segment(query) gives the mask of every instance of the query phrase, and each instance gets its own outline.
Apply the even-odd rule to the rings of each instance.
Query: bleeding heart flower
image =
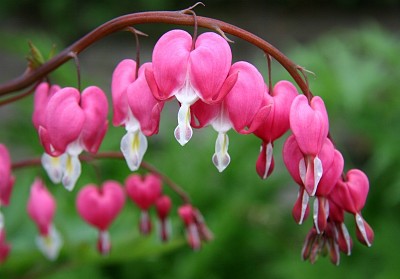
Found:
[[[151,71],[152,67],[152,63],[146,63],[141,66],[138,72],[138,76],[136,79],[136,69],[137,65],[134,60],[126,59],[119,63],[113,73],[112,86],[112,92],[114,113],[113,122],[114,126],[124,125],[128,133],[121,139],[121,150],[125,158],[129,168],[133,171],[138,169],[145,153],[147,149],[147,141],[146,137],[158,133],[160,116],[164,103],[155,99],[152,93],[145,77],[145,70]]]
[[[2,228],[0,228],[0,265],[5,262],[8,257],[11,247],[6,241],[6,234],[4,229]]]
[[[159,228],[160,236],[162,241],[167,241],[169,238],[170,233],[171,235],[171,227],[168,221],[168,215],[172,206],[172,204],[171,200],[168,196],[164,195],[158,198],[155,204],[158,217],[159,221],[159,225],[160,229]]]
[[[146,70],[146,78],[152,90],[154,97],[160,100],[166,100],[174,96],[181,104],[178,114],[178,125],[174,133],[177,140],[181,145],[186,144],[190,139],[192,135],[192,129],[190,125],[191,116],[189,107],[199,99],[207,103],[212,103],[219,102],[229,91],[235,82],[236,76],[227,77],[230,69],[232,56],[230,48],[225,39],[215,33],[209,32],[203,34],[198,37],[193,46],[193,40],[190,34],[181,30],[173,30],[163,35],[158,41],[154,47],[152,59],[154,68]]]
[[[27,206],[27,210],[28,214],[38,227],[39,232],[39,236],[36,241],[39,249],[48,259],[55,260],[59,253],[62,243],[61,237],[53,224],[53,220],[56,208],[56,202],[55,200],[44,184],[41,179],[36,179],[32,185],[31,188]]]
[[[91,153],[96,153],[107,130],[108,126],[107,116],[108,112],[108,106],[107,99],[103,91],[97,87],[92,86],[85,89],[81,96],[77,89],[69,87],[57,91],[48,101],[45,112],[45,122],[43,126],[39,126],[39,136],[47,154],[53,157],[59,157],[60,161],[52,162],[53,159],[48,157],[42,158],[43,165],[50,170],[53,165],[57,167],[60,163],[62,175],[61,181],[66,189],[72,190],[81,172],[81,166],[78,157],[81,152],[85,150]],[[58,177],[59,169],[53,169],[54,177]]]
[[[1,144],[0,145],[0,206],[7,206],[9,203],[10,198],[15,180],[16,179],[12,176],[11,169],[11,161],[9,153],[5,145]]]
[[[328,117],[324,103],[320,97],[316,96],[311,99],[310,104],[304,95],[298,95],[293,101],[290,112],[290,127],[301,151],[305,156],[303,167],[303,173],[306,174],[304,183],[306,188],[310,195],[314,195],[317,189],[319,181],[323,174],[323,167],[319,155],[325,140],[327,138],[329,127]]]
[[[329,218],[334,224],[337,235],[337,240],[340,250],[347,255],[351,255],[352,245],[353,247],[353,242],[351,238],[347,228],[344,222],[344,210],[338,206],[332,201],[330,199],[329,204]]]
[[[315,263],[319,256],[328,254],[332,263],[339,266],[340,260],[340,255],[339,246],[336,239],[333,224],[329,223],[326,230],[325,230],[324,234],[319,234],[315,228],[313,227],[309,232],[304,243],[302,251],[302,260],[310,260],[311,263]]]
[[[39,129],[39,126],[44,126],[46,121],[45,120],[45,111],[49,100],[55,93],[61,89],[60,86],[56,85],[50,85],[50,84],[46,82],[42,82],[36,87],[34,95],[34,106],[32,118],[32,121],[34,125],[37,130]]]
[[[99,230],[98,251],[104,255],[110,253],[111,245],[109,237],[108,228],[118,215],[125,203],[125,195],[122,187],[118,182],[109,180],[103,183],[103,184],[100,188],[92,184],[87,185],[82,188],[78,194],[76,204],[78,212],[85,221]]]
[[[150,173],[143,177],[139,175],[134,174],[129,176],[125,182],[126,186],[126,190],[128,195],[131,199],[141,210],[141,216],[139,226],[141,233],[145,235],[150,233],[152,228],[151,222],[148,211],[150,207],[154,205],[160,196],[162,188],[162,180],[156,175]]]
[[[289,117],[291,105],[294,99],[298,94],[297,90],[293,84],[287,81],[279,81],[274,87],[272,91],[268,95],[267,88],[264,94],[264,105],[271,105],[271,110],[268,116],[254,132],[255,135],[263,140],[259,157],[257,161],[256,168],[257,172],[262,179],[266,179],[271,174],[274,167],[273,150],[273,142],[287,132],[290,126]]]
[[[237,76],[237,81],[225,97],[220,104],[209,105],[201,101],[196,102],[192,107],[193,117],[192,122],[194,127],[199,128],[203,127],[209,124],[218,132],[218,136],[215,146],[215,152],[213,156],[213,163],[221,173],[227,167],[230,162],[230,158],[228,151],[229,139],[227,133],[233,127],[238,133],[247,134],[251,133],[260,126],[269,113],[271,108],[269,104],[263,104],[263,96],[265,88],[263,77],[254,66],[246,62],[241,61],[232,65],[229,75],[233,75]],[[195,124],[197,119],[198,124]]]
[[[357,228],[357,236],[360,242],[368,246],[371,246],[374,238],[374,233],[369,224],[365,221],[361,215],[361,211],[365,204],[369,189],[369,181],[365,173],[357,169],[353,169],[348,171],[345,178],[338,181],[335,187],[330,194],[329,198],[341,208],[346,211],[354,215]]]

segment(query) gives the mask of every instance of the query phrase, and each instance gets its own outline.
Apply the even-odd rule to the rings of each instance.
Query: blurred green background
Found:
[[[77,215],[74,203],[77,191],[88,182],[100,183],[108,178],[123,182],[130,173],[123,161],[104,160],[84,165],[82,175],[73,193],[66,192],[60,185],[52,185],[40,167],[14,171],[17,180],[10,206],[1,210],[5,215],[7,238],[13,247],[9,259],[0,268],[0,278],[171,278],[182,279],[211,278],[390,278],[398,278],[400,273],[400,221],[398,215],[400,211],[400,88],[400,2],[395,0],[377,1],[338,0],[327,3],[320,1],[235,1],[213,0],[196,9],[198,15],[218,18],[253,32],[277,46],[294,61],[314,73],[309,79],[312,92],[323,97],[329,112],[331,130],[336,146],[345,156],[346,170],[356,167],[366,171],[370,180],[370,192],[363,215],[375,231],[375,243],[369,249],[356,242],[353,220],[347,215],[347,224],[355,243],[351,257],[341,255],[340,267],[333,266],[327,258],[320,258],[314,266],[299,259],[303,241],[312,223],[310,219],[300,227],[291,218],[291,209],[297,194],[297,188],[284,168],[280,153],[283,139],[276,143],[275,155],[276,163],[274,174],[267,180],[261,181],[254,170],[260,142],[255,136],[240,136],[230,131],[231,165],[220,175],[211,162],[216,134],[211,128],[196,131],[191,141],[183,149],[173,138],[177,108],[175,103],[168,104],[163,112],[160,133],[149,139],[149,149],[145,158],[186,190],[203,214],[216,239],[197,252],[190,251],[185,242],[183,228],[175,213],[180,200],[168,188],[164,191],[175,200],[172,216],[173,238],[167,245],[159,242],[155,233],[148,237],[139,236],[137,227],[139,212],[128,199],[122,213],[110,228],[113,250],[109,257],[103,258],[95,252],[96,231],[84,223]],[[126,13],[149,10],[179,10],[192,5],[195,1],[138,0],[134,1],[60,1],[3,0],[0,4],[0,83],[15,77],[24,72],[28,38],[46,54],[55,43],[58,51],[106,20]],[[25,209],[30,186],[36,176],[42,176],[59,203],[55,223],[64,237],[64,247],[58,260],[50,263],[37,251],[34,240],[37,232]],[[109,94],[112,71],[120,60],[135,57],[134,39],[127,33],[117,33],[99,42],[80,55],[83,85],[98,84]],[[42,149],[30,120],[33,100],[31,95],[17,103],[0,108],[0,141],[8,146],[14,161],[41,155]],[[232,47],[234,60],[251,60],[267,78],[266,62],[262,52],[234,37]],[[175,26],[145,25],[137,27],[151,36],[142,40],[142,62],[150,59],[152,46],[161,34]],[[53,81],[63,86],[76,86],[76,72],[72,61],[50,75]],[[102,151],[118,150],[124,129],[111,127],[101,147]],[[276,62],[273,66],[273,80],[291,79]]]

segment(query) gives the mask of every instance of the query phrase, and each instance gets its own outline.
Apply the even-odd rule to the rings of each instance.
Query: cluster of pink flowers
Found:
[[[125,126],[126,133],[121,140],[120,149],[131,172],[139,169],[148,146],[146,138],[158,133],[161,113],[165,102],[175,99],[179,102],[178,121],[174,136],[181,145],[186,145],[193,135],[193,128],[201,129],[209,125],[218,133],[212,161],[220,173],[230,164],[228,131],[233,130],[241,134],[253,134],[262,140],[260,155],[256,161],[256,172],[264,180],[274,171],[273,143],[291,129],[292,134],[285,142],[283,150],[283,160],[290,174],[299,186],[299,194],[293,209],[293,217],[297,223],[302,224],[309,214],[309,198],[314,197],[313,212],[314,225],[305,242],[302,257],[313,262],[321,252],[327,249],[334,263],[339,264],[339,251],[350,254],[352,241],[344,223],[344,212],[349,212],[355,216],[358,239],[369,247],[373,241],[373,231],[361,215],[369,188],[368,178],[361,170],[350,170],[343,176],[344,160],[328,136],[329,127],[327,114],[324,103],[320,97],[309,98],[298,93],[296,87],[287,81],[279,81],[270,92],[260,72],[251,63],[240,61],[232,64],[232,54],[227,40],[215,33],[205,33],[196,38],[181,30],[173,30],[163,35],[155,45],[151,62],[139,66],[134,60],[126,59],[118,64],[112,76],[112,88],[113,126]],[[81,94],[77,89],[69,87],[63,88],[43,82],[36,89],[34,104],[33,122],[45,152],[42,158],[42,163],[52,182],[63,184],[66,189],[72,191],[81,173],[79,154],[84,151],[96,154],[108,129],[108,103],[105,93],[96,86],[87,87]],[[111,245],[108,228],[124,207],[126,195],[137,205],[141,212],[139,227],[141,234],[151,233],[152,225],[149,210],[154,206],[158,216],[161,240],[169,240],[170,230],[167,217],[172,206],[171,198],[162,194],[162,182],[158,176],[151,173],[143,177],[134,173],[126,179],[124,188],[118,181],[107,181],[100,187],[92,184],[84,186],[79,192],[76,204],[78,212],[83,219],[99,231],[98,249],[103,255],[110,252]],[[55,202],[41,180],[36,180],[32,187],[28,207],[28,213],[38,226],[40,236],[38,240],[39,248],[51,259],[56,257],[62,242],[52,222],[56,206]],[[188,243],[194,249],[200,249],[202,241],[210,240],[212,236],[199,210],[186,202],[177,211],[184,224]],[[14,180],[11,175],[9,157],[6,149],[0,144],[0,205],[7,205]],[[0,218],[0,261],[6,257],[9,247],[5,242],[2,218]]]
[[[349,170],[346,175],[343,174],[344,162],[343,157],[328,137],[329,124],[325,105],[320,97],[313,97],[310,101],[303,95],[298,95],[292,102],[289,119],[290,123],[290,128],[293,134],[286,140],[283,150],[283,158],[286,166],[293,179],[299,186],[299,193],[293,209],[293,216],[296,222],[300,224],[307,218],[309,211],[309,197],[315,197],[313,204],[313,215],[314,225],[307,237],[303,248],[302,257],[313,262],[317,259],[319,254],[327,250],[334,264],[339,264],[340,251],[350,256],[352,245],[352,241],[344,222],[344,211],[354,214],[357,230],[357,237],[361,243],[371,247],[373,240],[374,234],[371,228],[361,215],[361,211],[364,206],[369,189],[369,182],[367,177],[362,171],[355,169]]]

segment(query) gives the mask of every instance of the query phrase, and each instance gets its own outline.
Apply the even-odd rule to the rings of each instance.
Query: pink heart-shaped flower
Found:
[[[50,84],[46,82],[42,82],[36,87],[34,97],[34,108],[32,117],[32,121],[34,125],[37,130],[39,129],[39,126],[44,126],[45,124],[45,111],[49,100],[54,94],[56,92],[61,89],[58,85],[50,85]]]
[[[85,120],[85,116],[79,104],[80,100],[80,94],[78,90],[70,87],[67,87],[60,90],[50,98],[46,110],[46,118],[44,127],[47,131],[48,139],[55,151],[50,153],[56,153],[61,154],[65,152],[68,145],[78,139],[84,125]],[[41,142],[44,142],[43,138]]]
[[[271,93],[265,92],[264,95],[264,104],[271,104],[271,109],[270,113],[263,123],[261,124],[259,128],[254,131],[254,134],[266,142],[272,142],[276,139],[280,137],[289,129],[290,125],[289,118],[291,105],[294,99],[298,94],[296,87],[288,81],[283,80],[278,82],[274,87]]]
[[[109,180],[103,183],[102,188],[92,184],[87,185],[80,190],[77,197],[76,204],[78,212],[85,221],[99,229],[101,231],[106,231],[110,225],[117,216],[123,207],[125,202],[125,197],[123,189],[118,182]]]
[[[317,156],[321,149],[328,134],[329,128],[328,115],[323,100],[317,96],[313,97],[309,105],[307,98],[303,95],[298,95],[293,101],[290,111],[290,128],[295,136],[300,148],[304,154],[309,155]]]
[[[365,173],[360,170],[356,169],[352,169],[347,172],[345,181],[340,179],[332,191],[330,197],[335,203],[346,211],[355,214],[360,213],[365,204],[369,189],[369,182],[368,178]]]
[[[85,121],[82,128],[81,137],[85,150],[92,153],[97,153],[100,145],[105,135],[108,128],[108,122],[107,118],[108,114],[108,103],[107,98],[104,92],[99,88],[95,86],[91,86],[82,91],[81,102],[81,107],[85,117]]]
[[[128,118],[128,102],[126,92],[128,86],[136,80],[136,69],[137,65],[135,61],[130,59],[125,59],[118,64],[113,73],[111,86],[112,90],[113,116],[113,125],[118,126],[123,125]]]
[[[31,188],[27,206],[27,212],[30,217],[36,224],[38,228],[41,235],[46,236],[49,234],[50,227],[55,213],[56,207],[56,201],[47,189],[42,180],[36,179]]]
[[[151,70],[153,64],[149,63],[145,63],[140,67],[137,79],[129,85],[126,92],[128,100],[129,107],[134,117],[138,120],[140,124],[140,128],[144,135],[149,136],[158,133],[161,112],[163,107],[164,103],[157,100],[153,95],[146,79],[145,75],[145,71]]]
[[[150,206],[154,205],[158,198],[161,194],[162,183],[160,178],[155,175],[150,173],[143,177],[139,175],[134,174],[129,176],[125,182],[127,194],[138,207],[143,210],[147,210]]]

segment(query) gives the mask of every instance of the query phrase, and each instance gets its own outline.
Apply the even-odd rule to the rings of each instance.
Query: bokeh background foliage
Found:
[[[122,182],[130,173],[123,161],[103,160],[84,165],[83,173],[74,192],[68,193],[62,187],[51,185],[41,167],[15,171],[17,181],[10,206],[4,209],[8,239],[14,247],[7,262],[0,267],[0,278],[117,278],[321,278],[397,278],[400,273],[399,256],[400,171],[398,171],[400,158],[400,102],[398,82],[400,78],[400,35],[371,16],[362,25],[333,28],[305,41],[293,34],[276,36],[272,30],[265,30],[290,58],[314,73],[309,79],[312,92],[323,97],[329,110],[332,138],[345,157],[347,169],[357,167],[368,173],[370,180],[370,193],[363,215],[375,230],[375,244],[369,249],[355,242],[352,257],[342,256],[340,267],[333,266],[326,257],[312,265],[299,259],[303,241],[311,225],[311,219],[300,227],[292,221],[291,210],[298,190],[284,168],[280,154],[283,139],[276,143],[276,166],[273,175],[266,181],[261,181],[255,173],[255,161],[258,155],[260,141],[253,136],[240,136],[230,132],[232,164],[220,175],[210,161],[216,135],[210,128],[195,132],[193,139],[183,149],[173,138],[177,103],[168,104],[163,112],[160,133],[149,140],[149,149],[145,159],[167,174],[190,194],[194,204],[200,208],[215,236],[215,240],[207,244],[199,252],[193,252],[186,246],[182,225],[176,217],[176,208],[180,201],[169,190],[165,190],[174,200],[172,224],[174,236],[168,244],[161,244],[154,233],[148,237],[139,236],[137,228],[139,211],[128,200],[122,213],[110,228],[113,245],[112,255],[104,259],[95,252],[96,231],[85,224],[77,215],[74,203],[77,191],[88,182],[100,183],[108,178]],[[115,16],[135,11],[153,9],[181,9],[190,5],[189,1],[184,5],[179,1],[121,1],[117,6],[111,1],[98,2],[92,1],[5,1],[0,4],[0,13],[5,23],[1,29],[0,53],[2,82],[21,73],[25,67],[23,59],[27,52],[26,40],[30,39],[45,53],[49,52],[53,43],[57,43],[57,51],[99,24]],[[58,207],[55,223],[64,236],[64,247],[58,260],[50,263],[36,250],[34,239],[37,230],[27,216],[25,208],[30,186],[35,176],[42,176],[57,199]],[[14,162],[26,157],[39,156],[42,152],[36,133],[30,121],[32,110],[32,96],[0,110],[0,141],[10,147]],[[134,41],[126,34],[117,34],[98,43],[81,55],[83,85],[100,84],[108,94],[112,70],[121,58],[134,58]],[[235,61],[242,59],[251,60],[267,78],[266,64],[262,53],[236,40],[232,46]],[[331,1],[338,13],[348,13],[370,4],[377,8],[398,9],[398,1]],[[227,1],[216,1],[197,12],[206,16],[221,14],[223,19],[235,24],[235,17],[244,2],[236,1],[222,14],[221,8]],[[63,85],[76,85],[76,71],[70,62],[51,75],[51,79]],[[110,126],[109,131],[101,148],[102,151],[118,150],[123,129]],[[152,36],[143,40],[143,60],[149,59],[153,42],[164,27],[147,25],[144,30]],[[317,1],[300,1],[303,6],[292,1],[271,1],[270,5],[278,12],[306,6]],[[275,63],[272,71],[274,81],[291,78]],[[348,216],[348,228],[355,237],[353,220]],[[253,7],[265,8],[266,3],[256,0]],[[241,24],[244,29],[252,30],[251,19],[248,26]],[[26,27],[29,22],[34,22],[34,26]]]

